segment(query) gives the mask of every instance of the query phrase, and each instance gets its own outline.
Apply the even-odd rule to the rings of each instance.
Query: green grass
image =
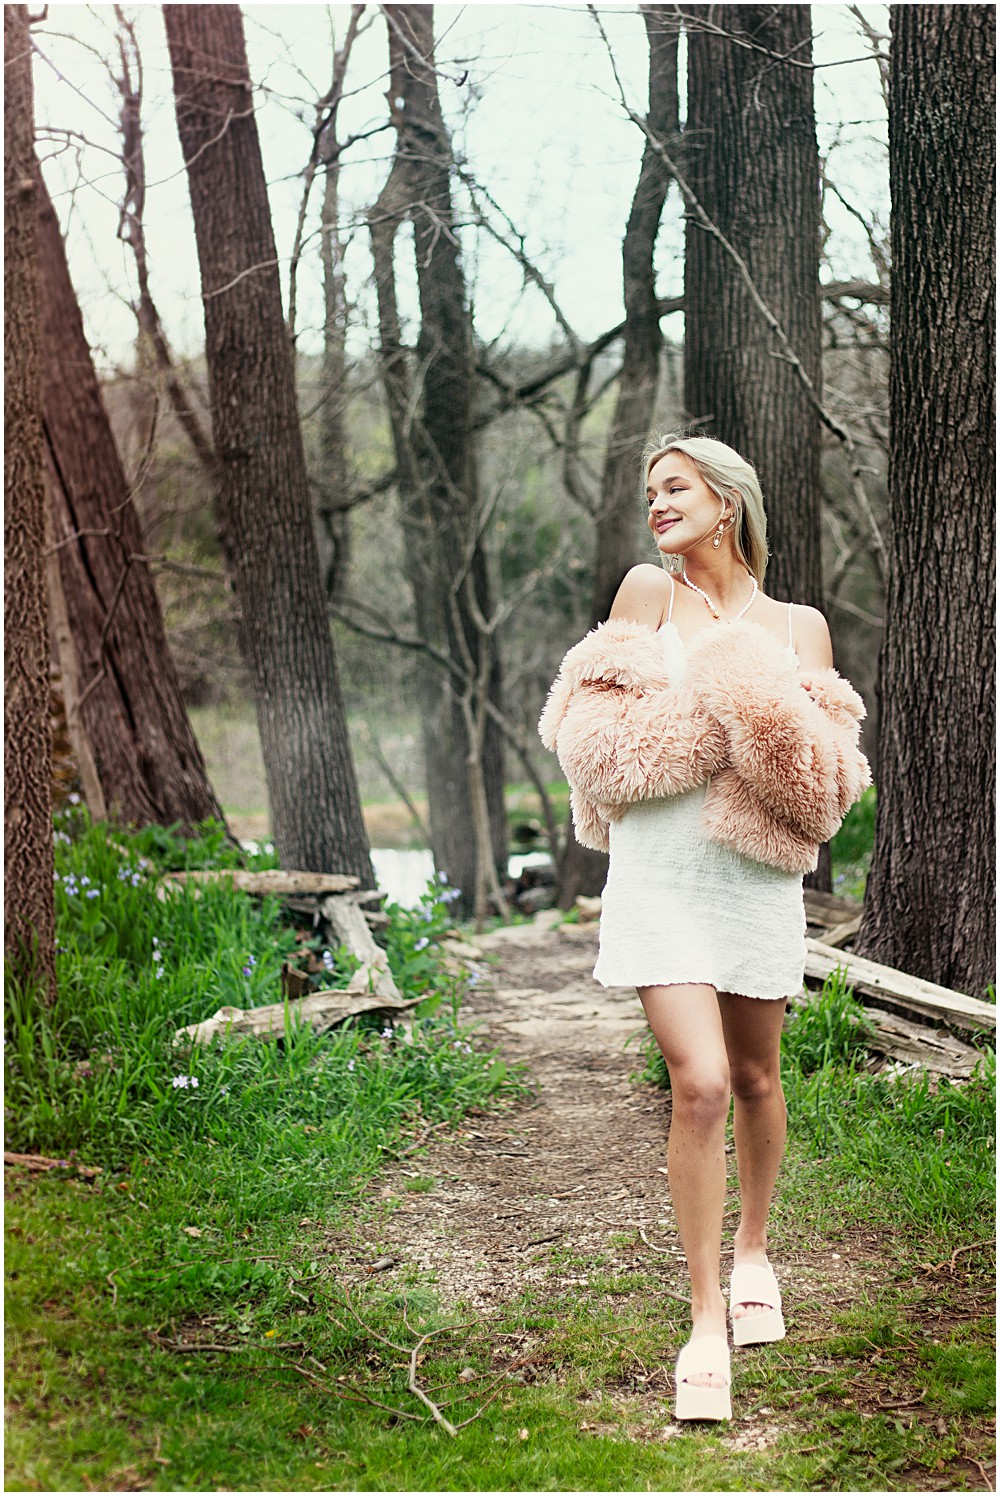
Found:
[[[876,806],[876,786],[871,785],[848,811],[841,827],[830,842],[834,892],[843,896],[862,901],[870,868],[874,841]]]
[[[223,862],[234,855],[210,826],[194,846],[162,831],[109,840],[75,813],[58,843],[60,1001],[49,1016],[15,988],[7,994],[7,1144],[64,1158],[67,1168],[7,1181],[8,1489],[547,1490],[885,1490],[982,1488],[978,1464],[989,1460],[993,1373],[989,1273],[993,1177],[993,1056],[970,1084],[883,1079],[864,1070],[864,1018],[835,978],[789,1022],[783,1059],[791,1138],[773,1219],[773,1251],[796,1275],[794,1334],[778,1346],[738,1353],[734,1366],[738,1420],[729,1427],[670,1430],[670,1363],[687,1326],[687,1307],[662,1291],[661,1263],[634,1233],[612,1232],[594,1253],[541,1244],[532,1259],[552,1273],[489,1320],[439,1300],[426,1274],[410,1266],[392,1283],[364,1270],[377,1250],[391,1251],[396,1201],[375,1187],[383,1160],[411,1155],[402,1187],[411,1196],[436,1190],[439,1180],[420,1159],[427,1129],[518,1098],[523,1084],[457,1015],[461,989],[437,971],[433,948],[448,922],[447,891],[435,886],[417,911],[389,910],[388,957],[405,992],[431,992],[411,1041],[371,1020],[321,1039],[290,1029],[282,1041],[174,1053],[172,1031],[220,1004],[272,1001],[282,954],[299,947],[274,901],[257,902],[220,888],[155,898],[155,876],[163,866]],[[424,1334],[420,1380],[454,1423],[478,1415],[452,1440],[407,1388],[409,1352]],[[832,1250],[855,1269],[850,1293],[835,1293],[817,1266]],[[346,981],[351,963],[334,951],[325,981]],[[74,1172],[80,1160],[103,1166],[92,1182]],[[554,1280],[568,1269],[584,1281],[569,1292]]]
[[[986,1048],[972,1080],[960,1083],[922,1071],[905,1076],[868,1073],[865,1039],[870,1023],[839,970],[826,978],[821,990],[791,1010],[782,1039],[782,1078],[788,1109],[790,1138],[809,1156],[823,1160],[826,1173],[841,1183],[836,1210],[877,1225],[904,1222],[935,1240],[946,1241],[949,1230],[991,1218],[995,1176],[995,1051]],[[668,1090],[669,1079],[663,1058],[650,1033],[640,1039],[641,1078]]]
[[[23,1187],[9,1253],[8,1489],[115,1489],[139,1478],[161,1489],[558,1490],[844,1490],[975,1489],[982,1484],[970,1459],[988,1459],[992,1326],[988,1314],[937,1336],[914,1326],[913,1257],[897,1250],[881,1272],[887,1282],[878,1301],[823,1315],[827,1333],[737,1355],[734,1387],[741,1419],[727,1429],[695,1428],[668,1438],[670,1361],[686,1322],[685,1308],[658,1294],[658,1273],[647,1257],[627,1281],[606,1282],[593,1261],[588,1286],[560,1295],[538,1286],[488,1325],[457,1309],[446,1315],[415,1274],[401,1289],[365,1284],[351,1295],[352,1316],[340,1279],[347,1264],[308,1241],[308,1232],[257,1235],[244,1258],[283,1252],[281,1264],[257,1277],[240,1268],[196,1320],[185,1302],[151,1303],[149,1281],[112,1271],[118,1295],[81,1259],[88,1233],[105,1235],[112,1263],[126,1248],[114,1225],[128,1205],[46,1178]],[[406,1350],[430,1330],[421,1378],[454,1422],[481,1414],[456,1437],[407,1417],[424,1411],[406,1387],[405,1356],[382,1343],[381,1335]],[[184,1350],[184,1333],[194,1332],[229,1351]],[[949,1311],[951,1283],[929,1286],[935,1309]],[[815,1188],[824,1175],[792,1152],[791,1171],[805,1170]],[[195,1243],[205,1259],[222,1244]],[[352,1399],[375,1398],[397,1414]]]

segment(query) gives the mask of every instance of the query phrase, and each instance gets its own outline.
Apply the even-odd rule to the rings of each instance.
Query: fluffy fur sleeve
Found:
[[[591,801],[610,808],[687,790],[709,778],[728,762],[727,745],[720,724],[699,706],[690,685],[670,686],[661,645],[652,630],[640,625],[618,622],[600,625],[567,653],[538,725],[544,745],[555,753],[571,787]]]
[[[609,822],[597,804],[577,789],[571,787],[570,800],[570,807],[574,831],[577,841],[584,846],[600,852],[609,852]]]
[[[717,717],[725,733],[733,769],[775,817],[818,841],[826,841],[837,831],[848,809],[871,782],[870,766],[858,747],[860,724],[867,712],[860,696],[833,668],[800,671],[790,654],[758,625],[733,626],[728,638],[714,630],[699,637],[690,653],[690,678],[704,708]],[[803,675],[812,681],[810,694],[800,684]]]

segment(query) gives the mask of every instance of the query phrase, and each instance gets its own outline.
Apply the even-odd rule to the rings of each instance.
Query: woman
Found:
[[[780,1290],[767,1257],[767,1215],[785,1143],[786,1115],[778,1065],[785,1001],[801,990],[805,949],[802,875],[871,776],[856,739],[864,703],[834,669],[828,624],[812,607],[780,603],[760,591],[767,559],[766,522],[760,486],[752,467],[721,441],[697,437],[661,439],[643,460],[648,522],[663,564],[636,566],[622,582],[608,621],[568,654],[540,724],[543,740],[557,751],[570,780],[577,833],[589,846],[609,845],[611,865],[602,903],[600,952],[594,975],[604,985],[635,985],[670,1075],[672,1108],[668,1155],[671,1196],[691,1279],[692,1332],[676,1368],[676,1418],[731,1418],[727,1315],[719,1277],[726,1173],[724,1145],[731,1095],[741,1204],[728,1302],[736,1346],[778,1340],[784,1335]]]

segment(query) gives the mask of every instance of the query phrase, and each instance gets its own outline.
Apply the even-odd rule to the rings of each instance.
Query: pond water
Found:
[[[403,907],[413,907],[420,901],[426,891],[427,883],[434,873],[433,855],[429,849],[405,850],[372,848],[371,857],[379,888],[386,892],[388,902],[394,902]],[[547,863],[551,860],[547,852],[534,852],[509,857],[508,868],[511,877],[516,878],[525,866]]]
[[[405,908],[412,908],[424,897],[428,882],[434,873],[433,855],[429,849],[410,849],[372,848],[371,858],[376,877],[377,886],[386,893],[386,902],[393,902]],[[515,879],[526,866],[546,863],[551,860],[547,852],[533,852],[512,856],[508,860],[508,872]],[[250,852],[259,851],[259,842],[245,839],[241,844]]]

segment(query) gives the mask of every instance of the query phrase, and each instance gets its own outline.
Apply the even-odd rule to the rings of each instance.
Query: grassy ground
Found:
[[[431,991],[412,1042],[369,1021],[323,1042],[290,1033],[285,1043],[176,1055],[171,1030],[228,1002],[270,1001],[282,956],[298,945],[276,908],[225,891],[155,898],[156,868],[225,860],[218,836],[191,848],[153,831],[119,849],[72,817],[60,829],[58,899],[61,989],[57,1013],[41,1020],[25,994],[9,993],[6,1046],[8,1147],[50,1153],[68,1165],[41,1177],[10,1171],[7,1183],[8,1489],[713,1490],[984,1489],[991,1457],[993,1112],[992,1056],[972,1084],[893,1081],[866,1073],[857,1011],[835,983],[788,1028],[785,1078],[793,1127],[773,1233],[774,1250],[798,1275],[796,1334],[778,1346],[740,1353],[735,1363],[738,1420],[726,1428],[684,1428],[670,1422],[670,1359],[687,1320],[658,1259],[630,1233],[573,1263],[579,1283],[571,1292],[540,1282],[489,1319],[436,1296],[432,1272],[415,1266],[386,1288],[373,1242],[391,1250],[393,1216],[406,1202],[378,1182],[385,1161],[408,1161],[403,1189],[417,1201],[436,1188],[433,1137],[499,1105],[514,1119],[530,1101],[521,1078],[460,1018],[461,983],[438,972],[432,950],[448,921],[444,889],[411,914],[394,910],[389,942],[393,971],[407,991]],[[540,1240],[534,1258],[563,1279],[566,1249]],[[325,982],[346,981],[351,963],[315,948]],[[472,1418],[453,1438],[409,1386],[412,1377],[454,1426]],[[654,1063],[637,1083],[653,1094],[662,1077]],[[330,1227],[366,1249],[330,1246]],[[75,1171],[78,1161],[102,1166],[92,1181]]]

